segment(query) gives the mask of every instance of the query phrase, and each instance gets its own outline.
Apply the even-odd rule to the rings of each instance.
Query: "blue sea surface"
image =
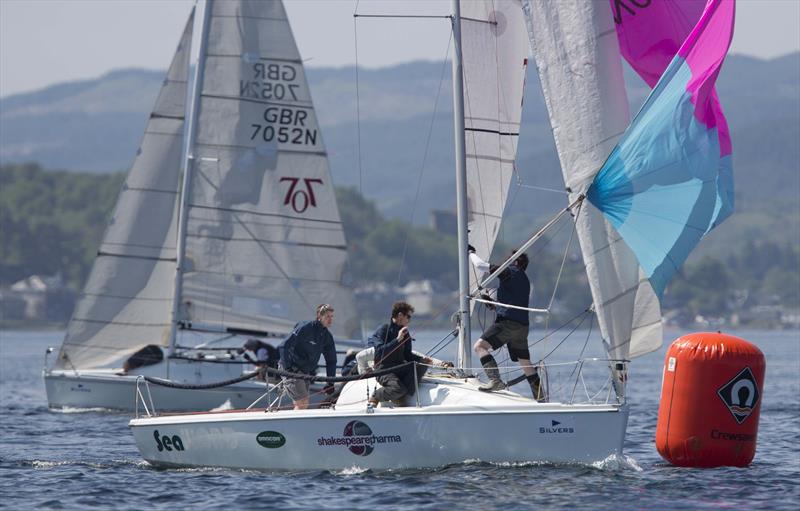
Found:
[[[624,458],[591,466],[538,464],[504,466],[473,462],[430,470],[257,472],[221,469],[159,470],[142,461],[127,425],[130,414],[95,411],[56,412],[48,410],[42,376],[45,348],[60,345],[63,333],[0,331],[0,508],[17,509],[255,509],[366,509],[385,508],[404,510],[437,509],[694,509],[745,508],[797,510],[800,503],[800,332],[731,331],[762,349],[767,363],[756,457],[747,468],[689,469],[671,466],[658,455],[654,443],[664,354],[671,341],[683,332],[668,331],[663,349],[633,361],[628,389],[631,411]],[[441,337],[438,332],[417,333],[419,348],[432,347]],[[588,333],[575,332],[575,352],[580,352]],[[487,430],[485,442],[503,442]],[[600,346],[596,334],[591,334],[591,345]],[[450,345],[440,356],[454,351]]]

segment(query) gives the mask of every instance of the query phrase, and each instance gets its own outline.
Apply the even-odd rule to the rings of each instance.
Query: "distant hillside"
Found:
[[[358,152],[355,71],[352,67],[334,69],[308,68],[308,75],[337,185],[359,187],[387,217],[427,223],[429,209],[454,207],[450,70],[444,63],[419,62],[381,69],[359,71],[360,159]],[[717,254],[749,238],[800,244],[800,174],[798,170],[800,130],[800,53],[772,60],[762,60],[734,55],[728,58],[719,81],[720,96],[733,133],[737,214],[712,235],[712,242],[701,245],[702,250]],[[164,75],[160,71],[126,70],[110,73],[98,79],[57,85],[39,91],[7,97],[0,100],[0,163],[36,162],[49,169],[66,169],[101,173],[126,169],[134,157],[146,119]],[[518,160],[521,184],[560,190],[563,184],[535,69],[531,66],[528,77]],[[513,243],[537,222],[565,203],[563,194],[520,186],[515,191],[507,212],[506,241]],[[629,98],[635,113],[648,90],[628,69]],[[421,178],[420,195],[416,205],[413,199]]]

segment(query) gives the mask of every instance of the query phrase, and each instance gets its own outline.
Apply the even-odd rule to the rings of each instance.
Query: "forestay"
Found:
[[[463,62],[465,126],[469,241],[483,259],[488,260],[497,238],[513,172],[519,134],[527,59],[529,48],[521,3],[517,0],[495,1],[461,1],[461,26]],[[470,274],[470,287],[475,290],[477,276],[473,270]]]
[[[607,1],[563,0],[556,2],[526,1],[525,6],[533,51],[547,107],[565,182],[570,192],[570,203],[587,191],[593,179],[628,124],[629,112],[613,19]],[[576,227],[600,329],[610,357],[614,359],[628,359],[657,349],[662,343],[660,305],[652,288],[640,269],[636,257],[601,213],[589,201],[584,201],[576,218]],[[617,382],[625,376],[617,372]]]
[[[115,363],[147,344],[167,345],[169,341],[171,303],[173,298],[173,276],[175,272],[178,194],[183,142],[189,51],[192,35],[194,10],[190,16],[146,127],[140,147],[118,199],[112,219],[105,233],[89,277],[69,324],[55,368],[80,369],[100,367]]]
[[[289,332],[297,320],[313,318],[315,305],[326,301],[336,308],[335,334],[350,335],[357,326],[352,291],[341,283],[346,261],[346,243],[336,201],[326,153],[301,60],[282,2],[239,1],[209,2],[210,14],[204,64],[191,169],[191,187],[186,206],[187,217],[185,255],[178,319],[185,328],[244,329],[281,334]]]

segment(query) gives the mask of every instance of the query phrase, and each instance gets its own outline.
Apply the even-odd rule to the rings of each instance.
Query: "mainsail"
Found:
[[[570,192],[570,203],[585,193],[628,124],[629,112],[613,20],[606,1],[564,0],[556,2],[525,1],[533,52],[538,70],[566,186]],[[635,255],[597,208],[585,200],[576,218],[576,227],[600,329],[611,359],[628,359],[657,349],[662,343],[660,304],[652,287],[640,269]]]
[[[529,49],[522,6],[520,0],[496,1],[461,1],[461,18],[464,90],[465,130],[469,241],[483,259],[488,260],[497,238],[513,172],[520,126],[527,59]],[[475,289],[477,274],[470,272],[470,288]]]
[[[167,345],[169,341],[171,304],[173,297],[173,275],[175,271],[178,191],[182,156],[188,65],[194,15],[192,11],[148,122],[135,160],[129,172],[90,274],[71,319],[55,367],[63,369],[83,369],[103,366],[118,360],[149,344]]]
[[[337,309],[333,333],[350,336],[357,326],[352,290],[341,284],[346,262],[346,243],[336,201],[326,153],[302,63],[282,2],[232,1],[209,1],[205,51],[201,55],[200,98],[196,114],[196,141],[192,144],[191,185],[185,205],[186,219],[185,256],[177,320],[183,327],[216,331],[244,330],[282,334],[290,331],[296,321],[313,317],[316,304],[330,303]]]

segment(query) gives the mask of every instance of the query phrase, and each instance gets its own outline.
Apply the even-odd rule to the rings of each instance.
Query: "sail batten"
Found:
[[[513,174],[520,128],[525,76],[529,49],[521,3],[514,0],[501,2],[491,1],[461,1],[461,21],[465,148],[466,156],[469,241],[481,258],[489,260],[497,240]],[[470,271],[470,289],[476,289],[480,275]]]
[[[302,62],[282,3],[240,1],[210,2],[209,31],[203,58],[203,79],[200,85],[191,187],[186,206],[186,262],[182,282],[178,322],[186,324],[202,324],[219,331],[234,329],[253,331],[289,332],[296,321],[313,317],[316,304],[329,302],[335,309],[334,335],[351,336],[357,326],[352,290],[341,282],[346,269],[346,242],[338,210],[326,152]]]
[[[189,18],[146,127],[138,152],[119,197],[110,223],[104,235],[94,264],[69,324],[55,369],[87,369],[112,365],[120,366],[123,359],[147,344],[168,345],[170,325],[170,304],[174,293],[173,278],[176,263],[178,192],[183,142],[189,55],[194,15],[194,10]]]

